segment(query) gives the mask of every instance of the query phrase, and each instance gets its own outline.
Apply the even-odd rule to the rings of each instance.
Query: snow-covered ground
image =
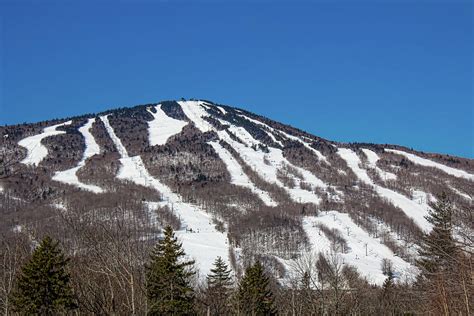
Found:
[[[161,104],[158,104],[155,108],[157,113],[154,113],[148,109],[147,109],[150,114],[154,116],[154,120],[148,122],[149,128],[148,127],[149,138],[149,142],[151,146],[160,145],[164,145],[170,137],[176,135],[182,131],[183,127],[187,125],[187,122],[186,122],[169,117],[161,108]]]
[[[395,174],[385,171],[381,169],[377,166],[377,162],[380,158],[379,157],[376,153],[371,150],[367,149],[362,149],[362,150],[367,157],[369,167],[375,169],[382,179],[386,181],[387,180],[395,180],[398,178]]]
[[[375,284],[382,285],[386,277],[382,272],[381,263],[384,258],[391,260],[397,274],[403,279],[413,277],[414,269],[409,263],[397,256],[386,246],[381,243],[380,239],[371,237],[367,232],[353,222],[348,214],[335,211],[329,211],[316,216],[306,217],[303,223],[304,228],[314,249],[319,252],[324,252],[330,249],[330,243],[324,235],[315,224],[321,223],[331,229],[335,229],[339,230],[345,239],[350,250],[346,253],[338,253],[343,259],[344,263],[356,267],[360,274]]]
[[[107,131],[121,155],[120,161],[122,165],[118,173],[117,178],[135,183],[136,184],[153,188],[160,193],[164,201],[156,204],[148,203],[151,207],[159,205],[167,205],[180,219],[182,223],[182,228],[175,233],[183,243],[183,247],[187,255],[195,259],[200,270],[203,276],[207,275],[212,267],[217,256],[221,256],[224,260],[228,258],[228,244],[226,234],[216,230],[211,216],[197,206],[183,202],[181,197],[172,191],[169,187],[150,175],[144,165],[140,156],[130,157],[126,149],[123,145],[121,141],[116,135],[108,120],[107,116],[101,116]],[[188,232],[191,228],[193,232]]]
[[[453,187],[450,188],[457,194],[465,199],[469,201],[472,201],[473,199],[472,197],[465,193]]]
[[[258,189],[248,177],[243,170],[238,161],[235,160],[231,153],[230,153],[217,142],[209,142],[219,156],[221,160],[225,163],[228,170],[231,176],[231,182],[232,184],[248,188],[260,198],[266,205],[271,206],[275,206],[278,204],[269,196],[268,192]]]
[[[450,167],[437,162],[432,161],[404,151],[391,149],[385,149],[385,151],[401,155],[405,157],[414,163],[423,166],[429,167],[433,167],[441,170],[448,174],[452,175],[456,177],[465,178],[469,180],[474,181],[474,175],[462,170]]]
[[[101,193],[105,190],[95,185],[92,185],[83,183],[78,179],[77,174],[78,170],[82,168],[86,163],[87,159],[95,155],[100,153],[100,148],[90,131],[94,122],[95,122],[95,118],[89,118],[85,125],[79,128],[79,131],[83,136],[85,140],[85,148],[83,156],[81,160],[76,167],[67,170],[61,171],[57,171],[52,178],[53,180],[61,182],[68,184],[96,193]]]
[[[429,231],[432,226],[424,217],[428,214],[429,208],[428,201],[425,201],[419,205],[419,201],[414,201],[399,193],[375,184],[370,178],[365,170],[360,167],[361,161],[355,152],[350,149],[344,148],[339,148],[338,153],[346,162],[348,165],[360,180],[365,183],[373,186],[376,191],[380,196],[385,198],[393,204],[398,207],[409,217],[413,219],[422,230]]]
[[[223,115],[226,115],[227,111],[222,107],[221,106],[217,106],[217,108],[221,111]]]
[[[27,156],[20,162],[26,165],[33,165],[37,166],[43,159],[47,157],[48,153],[47,149],[41,142],[44,138],[65,133],[64,131],[57,131],[56,128],[61,126],[70,125],[73,121],[69,121],[48,127],[47,127],[39,134],[27,137],[19,141],[18,145],[23,147],[27,149]]]
[[[310,172],[302,168],[292,165],[283,155],[282,150],[276,148],[268,147],[269,152],[267,153],[261,150],[256,150],[250,146],[260,144],[260,142],[252,137],[244,128],[236,126],[224,120],[225,124],[231,126],[227,129],[246,144],[243,144],[231,138],[229,134],[225,131],[219,131],[202,118],[209,114],[200,106],[202,102],[198,101],[178,101],[187,117],[194,122],[195,126],[203,132],[211,131],[213,130],[218,134],[219,138],[230,144],[240,155],[245,162],[247,164],[265,180],[278,185],[286,190],[294,201],[305,203],[312,203],[317,204],[320,202],[320,198],[312,192],[300,188],[301,179],[295,178],[296,186],[293,188],[286,187],[277,177],[277,170],[285,165],[291,166],[303,175],[304,181],[313,187],[327,188],[327,185]]]
[[[279,130],[277,131],[273,128],[266,124],[262,122],[244,115],[239,115],[242,117],[258,125],[265,127],[271,131],[272,131],[272,133],[266,132],[275,142],[283,146],[283,144],[279,141],[277,141],[273,133],[278,133],[291,140],[296,141],[302,144],[308,149],[314,153],[318,158],[319,159],[327,163],[328,164],[330,164],[326,157],[319,151],[310,146],[308,142],[303,139],[289,134],[285,132]]]
[[[253,123],[261,126],[266,128],[270,130],[272,132],[270,132],[265,129],[264,130],[267,135],[276,143],[283,147],[284,146],[282,142],[276,139],[275,135],[273,134],[274,130],[273,128],[264,123],[249,117],[244,115],[240,115],[239,113],[239,116]]]
[[[282,131],[278,131],[282,134],[287,138],[301,143],[302,144],[308,149],[314,153],[319,159],[330,165],[330,164],[326,157],[319,151],[310,146],[311,145],[307,142],[298,137],[294,136]]]

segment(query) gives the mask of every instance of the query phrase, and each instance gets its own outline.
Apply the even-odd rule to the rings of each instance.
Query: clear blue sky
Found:
[[[248,1],[95,1],[10,1],[0,0],[0,124],[30,122],[182,97],[207,99],[244,108],[332,140],[402,144],[420,150],[445,153],[474,158],[473,69],[473,3],[468,0],[400,0],[283,2],[259,1],[257,5]]]

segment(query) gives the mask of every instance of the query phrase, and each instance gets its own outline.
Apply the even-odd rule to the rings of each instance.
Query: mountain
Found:
[[[196,259],[202,276],[207,274],[217,255],[227,259],[238,274],[246,263],[258,258],[282,280],[289,279],[297,263],[310,254],[319,252],[336,254],[345,265],[351,265],[371,283],[382,284],[386,277],[381,264],[390,260],[398,278],[410,280],[418,273],[414,266],[420,235],[432,228],[425,217],[439,195],[445,192],[457,209],[454,220],[458,239],[470,237],[473,228],[472,213],[474,190],[474,160],[444,155],[419,152],[401,146],[334,142],[241,109],[202,100],[183,101],[149,104],[63,119],[1,127],[0,194],[0,235],[24,234],[34,240],[46,233],[57,237],[77,251],[83,250],[84,240],[98,238],[99,233],[124,242],[131,239],[144,244],[155,241],[164,225],[171,225],[177,232],[187,254]]]

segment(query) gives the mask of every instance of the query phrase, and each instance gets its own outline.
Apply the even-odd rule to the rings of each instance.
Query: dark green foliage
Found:
[[[273,294],[270,288],[269,279],[265,273],[264,268],[258,260],[253,266],[250,266],[246,269],[245,274],[239,285],[238,294],[239,309],[242,314],[249,315],[275,315],[277,312],[274,306],[274,299]]]
[[[185,254],[181,244],[177,240],[171,227],[167,226],[164,231],[164,238],[157,243],[150,256],[151,262],[146,268],[146,287],[148,303],[148,314],[153,315],[189,315],[194,314],[194,293],[191,284],[191,277],[196,273],[191,270],[195,261],[188,261],[184,260]]]
[[[436,204],[432,206],[433,209],[426,218],[433,226],[431,232],[423,237],[419,252],[421,258],[416,262],[421,271],[420,278],[426,278],[434,274],[438,273],[441,269],[445,269],[449,268],[451,262],[456,255],[456,247],[452,232],[452,214],[453,212],[451,203],[444,193],[438,200]]]
[[[18,276],[16,288],[11,297],[12,303],[15,311],[21,314],[32,315],[54,315],[72,310],[77,308],[72,289],[70,286],[70,277],[66,269],[69,259],[66,258],[58,246],[58,242],[55,242],[48,236],[43,239],[38,247],[34,251],[31,259],[22,267],[20,276]]]
[[[206,293],[207,299],[206,298],[209,313],[212,315],[223,315],[229,313],[228,309],[230,293],[232,289],[233,283],[231,275],[231,271],[227,265],[221,257],[218,257],[215,261],[214,266],[207,278],[208,285]]]

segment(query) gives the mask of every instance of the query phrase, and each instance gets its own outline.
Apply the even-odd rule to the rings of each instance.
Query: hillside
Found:
[[[47,233],[61,240],[75,250],[88,249],[93,244],[109,241],[141,243],[145,247],[157,239],[163,226],[171,225],[176,231],[187,254],[196,259],[201,275],[207,275],[217,255],[226,258],[238,275],[246,264],[258,258],[284,282],[290,278],[300,260],[312,253],[335,253],[370,283],[381,285],[386,277],[382,267],[384,259],[391,260],[399,280],[412,280],[418,271],[414,266],[420,235],[432,229],[425,217],[439,195],[445,192],[458,210],[455,214],[456,236],[461,242],[473,232],[474,160],[444,155],[419,152],[401,146],[334,142],[241,109],[205,101],[167,101],[113,110],[102,113],[35,123],[0,127],[1,144],[0,195],[0,234],[6,237],[22,234],[33,240]]]

